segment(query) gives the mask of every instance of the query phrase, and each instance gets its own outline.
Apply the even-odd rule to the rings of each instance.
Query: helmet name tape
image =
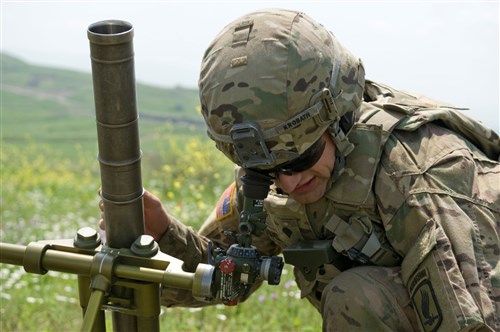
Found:
[[[288,130],[296,127],[299,125],[305,120],[312,117],[310,112],[305,112],[307,113],[302,113],[295,117],[291,119],[283,125],[283,130]]]
[[[308,119],[320,116],[323,104],[324,102],[320,101],[309,107],[301,112],[291,119],[281,123],[273,128],[270,128],[264,131],[264,138],[268,138],[276,136],[286,131],[297,127],[304,121]]]

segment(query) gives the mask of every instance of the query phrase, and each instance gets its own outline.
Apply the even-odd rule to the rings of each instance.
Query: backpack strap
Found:
[[[382,134],[381,145],[383,146],[392,132],[399,124],[403,120],[408,117],[408,113],[404,109],[399,110],[399,109],[394,110],[386,109],[375,108],[364,113],[361,117],[359,121],[369,125],[379,126],[382,130]]]

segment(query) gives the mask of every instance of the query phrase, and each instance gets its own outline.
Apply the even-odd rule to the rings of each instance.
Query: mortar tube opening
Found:
[[[125,33],[133,29],[133,25],[128,22],[119,20],[107,20],[103,21],[97,22],[89,26],[88,31],[95,34],[106,35],[116,35],[120,34]]]

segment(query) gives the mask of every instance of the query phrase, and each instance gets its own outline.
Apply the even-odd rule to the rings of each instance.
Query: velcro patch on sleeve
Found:
[[[233,196],[235,192],[236,184],[234,181],[224,192],[219,199],[216,210],[216,220],[221,221],[233,215],[234,211]]]

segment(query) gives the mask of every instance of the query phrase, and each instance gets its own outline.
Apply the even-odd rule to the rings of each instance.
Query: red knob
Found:
[[[235,268],[236,268],[236,264],[232,259],[228,258],[225,259],[224,259],[219,263],[219,267],[222,273],[228,274],[234,272]]]
[[[238,304],[238,298],[236,298],[230,301],[226,301],[222,302],[225,304],[223,305],[230,306],[234,306]]]

